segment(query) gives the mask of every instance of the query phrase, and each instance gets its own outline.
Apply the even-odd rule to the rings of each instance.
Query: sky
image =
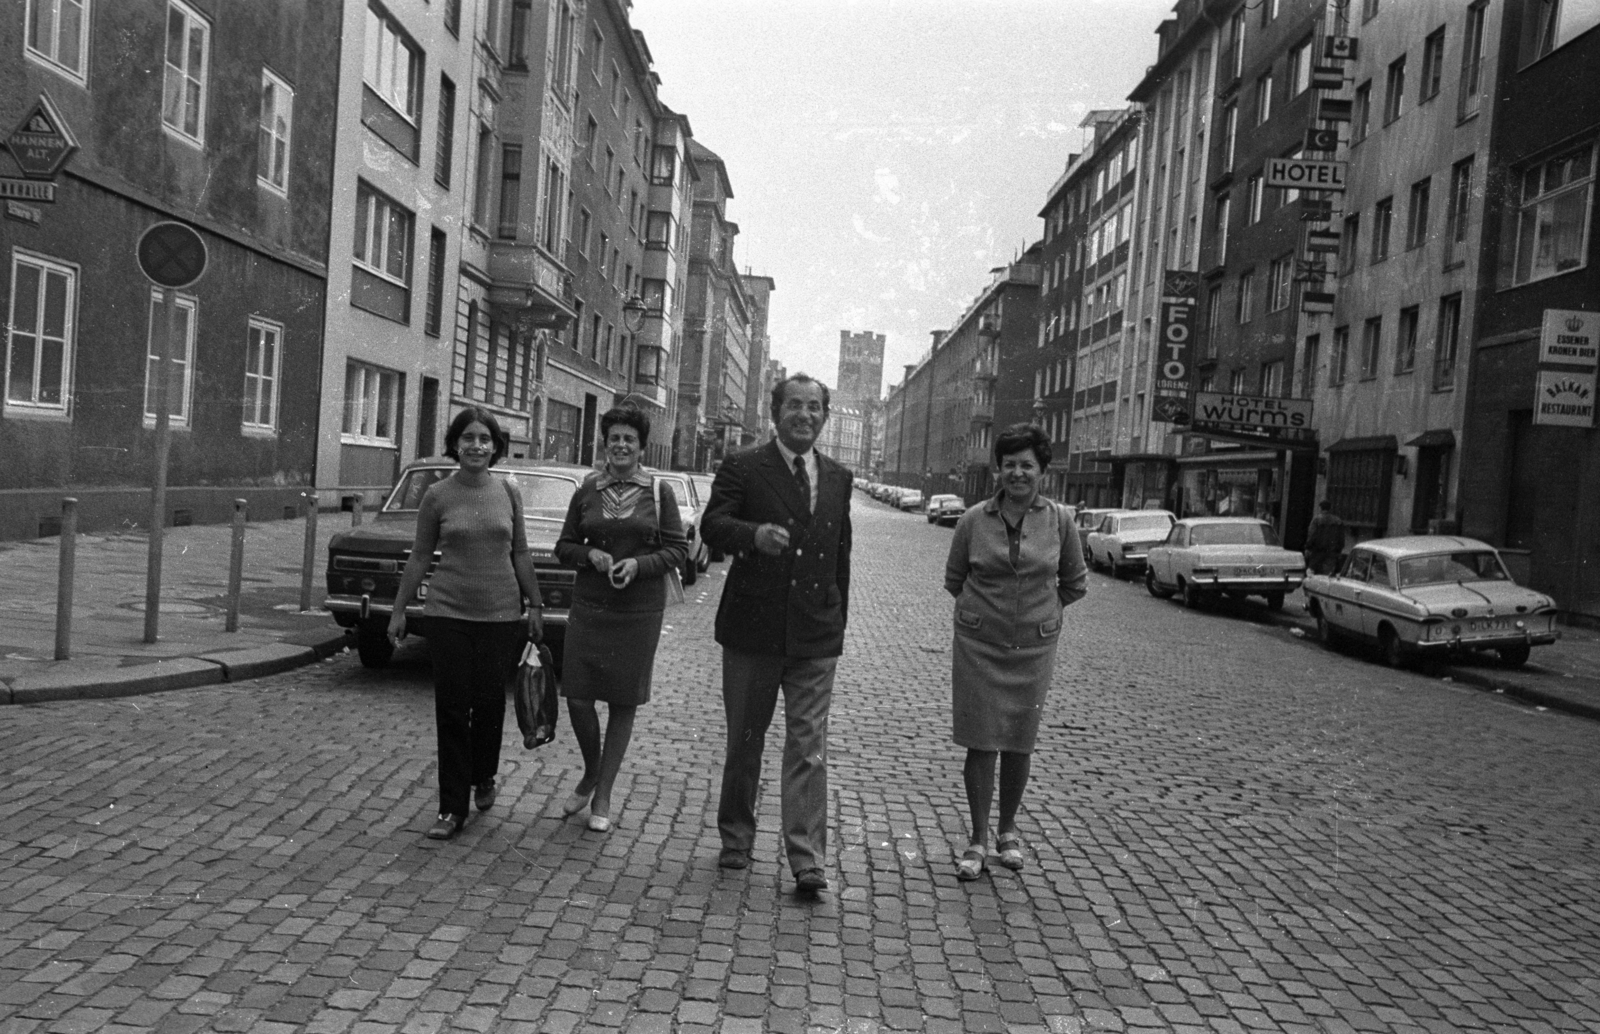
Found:
[[[633,0],[632,19],[652,54],[663,103],[689,118],[695,139],[724,158],[734,191],[726,213],[741,229],[733,252],[739,269],[774,278],[769,323],[773,355],[788,368],[835,383],[840,330],[886,334],[885,388],[902,380],[903,366],[927,355],[932,330],[949,328],[990,281],[992,268],[1009,263],[1043,232],[1038,213],[1071,154],[1083,149],[1086,134],[1078,125],[1089,110],[1127,107],[1127,96],[1156,57],[1155,27],[1172,11],[1173,0]]]

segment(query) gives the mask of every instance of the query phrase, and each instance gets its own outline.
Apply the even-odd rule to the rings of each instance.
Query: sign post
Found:
[[[167,469],[170,446],[170,384],[172,351],[178,346],[178,309],[175,291],[198,281],[206,269],[207,251],[203,239],[189,226],[171,221],[154,224],[141,235],[136,251],[141,270],[162,292],[164,330],[154,381],[154,455],[143,642],[154,643],[158,640],[162,554],[165,522]]]

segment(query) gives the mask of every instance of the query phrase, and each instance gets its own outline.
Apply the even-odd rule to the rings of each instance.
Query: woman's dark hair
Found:
[[[1017,423],[1008,427],[997,436],[994,446],[994,460],[998,468],[1003,457],[1032,449],[1041,469],[1049,467],[1052,457],[1050,440],[1038,426],[1024,423]]]
[[[476,406],[468,406],[459,412],[451,422],[446,432],[444,454],[449,458],[459,462],[460,458],[458,448],[459,439],[469,424],[476,421],[482,424],[489,430],[494,444],[494,452],[491,459],[491,465],[500,461],[507,453],[510,442],[508,434],[502,429],[493,413]]]
[[[634,428],[638,434],[641,450],[647,446],[651,425],[649,418],[641,411],[631,406],[613,407],[602,415],[600,425],[602,442],[607,438],[612,427],[619,424]]]
[[[780,412],[785,402],[790,384],[804,384],[815,383],[821,388],[823,411],[825,416],[829,413],[830,393],[826,384],[803,372],[797,372],[776,383],[772,390],[770,400],[771,415],[774,422],[778,422]]]

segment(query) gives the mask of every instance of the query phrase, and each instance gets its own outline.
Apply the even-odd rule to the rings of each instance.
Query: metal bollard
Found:
[[[227,612],[225,630],[229,632],[237,632],[239,623],[239,603],[241,591],[243,557],[244,553],[247,499],[237,498],[234,502],[234,510],[232,524],[232,539],[227,596]]]
[[[315,490],[301,493],[307,505],[304,546],[303,551],[301,588],[299,610],[303,612],[310,610],[316,549],[318,510],[318,497]]]
[[[364,497],[360,493],[346,497],[351,501],[351,527],[359,526],[363,523],[364,509]]]
[[[71,497],[62,499],[62,514],[60,536],[54,660],[69,660],[75,571],[75,546],[78,499]]]

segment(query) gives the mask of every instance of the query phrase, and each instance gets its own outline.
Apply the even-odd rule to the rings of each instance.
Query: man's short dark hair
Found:
[[[996,437],[993,454],[997,468],[1003,457],[1031,449],[1039,463],[1041,469],[1049,467],[1052,457],[1050,440],[1038,426],[1019,422],[1008,427]]]
[[[828,415],[830,403],[830,393],[826,384],[802,371],[788,376],[774,385],[771,395],[771,414],[775,423],[786,398],[788,385],[792,383],[799,384],[816,383],[821,389],[824,415]]]
[[[460,456],[457,447],[461,436],[470,423],[479,422],[489,430],[495,447],[491,460],[491,466],[505,457],[509,448],[509,436],[501,427],[493,413],[479,406],[468,406],[461,410],[451,422],[446,432],[444,442],[444,456],[459,462]]]
[[[633,406],[613,407],[602,415],[600,423],[602,442],[607,438],[612,427],[619,424],[632,427],[638,434],[641,450],[648,444],[651,423],[647,415]]]

